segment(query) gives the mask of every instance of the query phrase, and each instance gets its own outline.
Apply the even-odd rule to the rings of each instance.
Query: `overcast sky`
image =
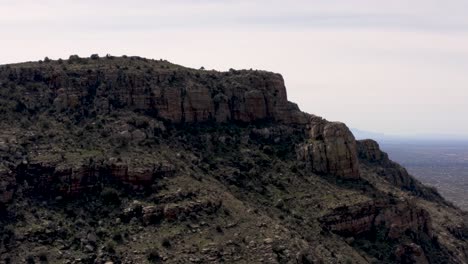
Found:
[[[263,69],[281,73],[285,78],[289,99],[299,104],[302,110],[333,120],[346,122],[350,127],[389,134],[448,134],[468,137],[468,0],[342,0],[272,1],[250,0],[192,0],[151,1],[93,0],[0,0],[0,64],[43,59],[46,55],[53,59],[66,58],[71,54],[87,56],[93,53],[119,55],[136,55],[155,59],[163,58],[175,63],[190,67],[223,70],[231,68]]]

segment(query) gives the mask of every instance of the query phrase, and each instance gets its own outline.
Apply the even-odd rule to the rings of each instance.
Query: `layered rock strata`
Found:
[[[337,122],[329,122],[319,117],[313,116],[310,119],[310,126],[309,141],[297,147],[297,156],[299,160],[306,162],[307,167],[315,173],[324,174],[330,174],[345,178],[349,178],[354,179],[360,176],[355,138],[345,124]]]
[[[333,232],[346,236],[354,236],[377,229],[382,230],[381,226],[388,230],[386,236],[391,239],[399,239],[406,231],[411,231],[415,233],[423,233],[432,236],[431,224],[431,220],[428,212],[409,202],[405,201],[392,204],[386,201],[373,201],[349,207],[341,207],[336,209],[332,212],[321,219],[322,224]]]
[[[155,70],[138,68],[130,70],[124,67],[101,69],[106,62],[104,58],[96,65],[91,63],[75,69],[52,68],[44,67],[40,70],[27,67],[0,67],[0,79],[6,79],[23,84],[27,87],[32,87],[22,96],[20,106],[30,111],[53,103],[56,111],[84,111],[88,113],[107,113],[124,108],[150,113],[156,117],[175,123],[189,122],[188,123],[213,121],[218,122],[236,121],[241,122],[250,122],[260,120],[272,120],[292,124],[305,124],[308,120],[295,104],[288,101],[284,81],[281,75],[262,71],[232,71],[223,73],[212,71],[197,71],[181,67],[168,68],[158,61],[152,64],[162,67]],[[149,64],[147,60],[141,59]]]
[[[70,166],[51,163],[24,163],[18,166],[16,170],[16,180],[21,183],[25,182],[30,186],[32,186],[35,193],[49,195],[62,195],[71,196],[76,195],[94,188],[100,188],[107,184],[119,184],[129,186],[135,189],[141,189],[150,187],[153,182],[158,178],[163,177],[169,177],[174,175],[175,171],[174,167],[169,164],[161,163],[148,164],[143,166],[136,166],[123,162],[108,162],[110,163],[91,164],[76,166]]]

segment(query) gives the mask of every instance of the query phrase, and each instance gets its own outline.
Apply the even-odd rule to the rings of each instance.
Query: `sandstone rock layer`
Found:
[[[159,118],[175,123],[185,122],[189,123],[213,121],[218,122],[235,121],[244,122],[251,122],[259,120],[271,120],[294,124],[305,124],[307,120],[306,115],[300,111],[296,105],[288,101],[284,81],[281,75],[263,71],[237,71],[233,70],[229,72],[199,71],[172,65],[165,66],[163,62],[152,62],[156,65],[161,64],[159,69],[149,68],[145,70],[141,67],[130,71],[127,67],[109,68],[101,70],[102,65],[84,64],[79,69],[65,70],[59,68],[53,69],[45,67],[39,71],[26,66],[3,69],[0,73],[0,79],[8,79],[26,84],[34,83],[34,89],[28,90],[21,99],[21,106],[29,110],[48,105],[52,102],[55,109],[60,112],[66,111],[71,112],[82,111],[86,114],[101,113],[106,113],[125,108],[149,113]],[[149,64],[148,60],[140,59],[144,62]],[[38,86],[38,81],[45,85]]]
[[[313,116],[310,119],[310,133],[308,142],[298,147],[297,154],[299,160],[305,161],[308,167],[313,171],[320,174],[330,174],[345,178],[359,178],[360,173],[359,168],[355,138],[345,124],[337,122],[329,122],[319,117]]]

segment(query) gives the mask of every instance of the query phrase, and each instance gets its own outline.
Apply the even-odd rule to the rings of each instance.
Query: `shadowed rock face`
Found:
[[[361,140],[357,141],[357,149],[359,158],[365,163],[371,164],[378,164],[386,169],[381,171],[387,179],[395,185],[406,188],[410,188],[416,184],[416,180],[408,174],[405,168],[394,162],[389,159],[387,153],[381,151],[379,146],[377,142],[373,140],[368,139],[366,140]]]
[[[24,95],[24,108],[32,109],[52,103],[57,111],[85,111],[99,113],[108,113],[118,109],[126,108],[151,113],[156,117],[175,123],[186,122],[190,123],[211,121],[222,122],[232,121],[249,122],[266,119],[291,124],[303,124],[307,122],[306,114],[302,113],[295,104],[288,102],[284,81],[281,75],[262,71],[234,71],[222,73],[213,71],[197,71],[181,67],[167,68],[161,68],[156,71],[139,69],[132,71],[127,71],[123,68],[108,68],[101,70],[98,65],[86,64],[67,72],[60,68],[31,69],[26,66],[22,67],[3,69],[0,73],[0,79],[10,79],[28,85],[34,84],[36,88]]]
[[[371,167],[373,171],[394,185],[406,190],[408,190],[417,195],[433,201],[444,201],[435,189],[425,186],[420,182],[409,174],[405,168],[389,159],[388,154],[382,151],[376,141],[369,139],[357,141],[357,151],[360,162],[364,165]]]
[[[21,107],[31,111],[39,109],[49,109],[52,101],[55,112],[73,114],[79,113],[86,116],[108,114],[120,110],[132,110],[150,114],[155,117],[175,124],[213,122],[223,123],[231,121],[249,123],[266,120],[288,125],[310,126],[310,142],[299,148],[298,154],[299,160],[306,161],[311,170],[318,173],[329,174],[347,178],[358,178],[359,174],[354,137],[344,124],[332,122],[301,112],[295,104],[288,101],[284,81],[281,75],[262,71],[237,71],[233,70],[228,72],[198,71],[173,65],[169,66],[162,65],[156,70],[152,69],[136,68],[131,71],[121,67],[110,67],[105,63],[116,64],[110,60],[92,61],[87,63],[64,70],[63,66],[49,67],[53,64],[41,67],[27,65],[4,68],[0,71],[0,79],[7,79],[23,84],[28,90],[19,97]],[[140,59],[139,63],[160,64]]]
[[[396,260],[400,263],[412,263],[425,264],[430,263],[424,252],[419,245],[418,245],[414,243],[406,243],[408,244],[399,245],[395,251]]]
[[[387,153],[381,151],[379,145],[376,141],[369,139],[364,139],[366,140],[361,140],[357,141],[357,147],[359,158],[366,160],[370,162],[387,162],[389,161]]]
[[[376,201],[374,202],[366,203],[349,207],[338,208],[328,215],[324,216],[321,220],[326,227],[335,232],[347,236],[355,236],[384,226],[388,232],[384,235],[391,239],[399,239],[405,232],[410,231],[417,233],[424,233],[432,237],[431,222],[428,212],[408,202],[398,202],[392,205],[386,201]]]
[[[357,157],[356,142],[354,137],[345,124],[337,122],[329,122],[319,117],[312,116],[310,120],[310,138],[308,142],[298,147],[297,154],[299,160],[305,161],[308,167],[314,172],[322,174],[331,174],[345,178],[360,178],[359,165]]]
[[[375,243],[393,243],[408,240],[408,234],[415,241],[420,244],[426,244],[434,239],[430,214],[427,211],[408,201],[378,201],[367,202],[349,207],[340,207],[321,218],[321,222],[324,227],[336,233],[346,237],[352,237],[358,239],[363,237],[367,239],[372,236]],[[397,262],[395,263],[430,263],[425,253],[419,244],[411,242],[397,243],[393,248],[393,255]]]
[[[49,196],[60,195],[71,196],[78,195],[83,192],[91,190],[94,188],[101,188],[107,184],[116,184],[129,186],[134,189],[140,189],[149,188],[156,178],[174,176],[175,170],[170,164],[164,163],[157,163],[142,165],[134,165],[123,162],[111,161],[75,166],[69,166],[54,162],[48,163],[36,163],[36,162],[21,164],[16,169],[16,174],[12,178],[16,177],[20,182],[26,181],[32,187],[36,193]]]

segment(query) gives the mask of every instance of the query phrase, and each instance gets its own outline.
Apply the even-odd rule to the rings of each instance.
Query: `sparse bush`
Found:
[[[107,241],[104,246],[104,250],[105,250],[110,253],[114,253],[116,252],[115,249],[116,245],[115,242],[111,241]]]
[[[3,243],[6,244],[10,243],[13,239],[15,236],[15,230],[13,226],[12,225],[8,225],[4,227],[2,231],[3,235]]]
[[[44,58],[44,62],[46,62],[46,63],[51,61],[50,58],[46,57]]]
[[[48,120],[44,119],[40,119],[39,124],[42,130],[48,130],[51,126],[50,122]]]
[[[101,198],[102,198],[104,203],[110,205],[120,205],[121,201],[120,199],[120,195],[118,191],[112,188],[104,188],[101,193]]]
[[[163,260],[162,259],[157,249],[150,249],[147,254],[147,259],[152,263],[159,263]]]
[[[33,255],[28,255],[25,259],[27,264],[35,264],[35,260]]]
[[[48,258],[47,257],[47,251],[40,251],[37,255],[40,261],[43,262],[47,262]]]
[[[71,55],[68,60],[69,63],[78,63],[82,61],[82,59],[77,55]]]
[[[170,248],[171,246],[171,244],[169,238],[165,237],[167,238],[163,238],[162,242],[162,246],[166,248]]]
[[[121,231],[117,231],[113,234],[112,239],[117,242],[121,242],[123,241],[123,237],[121,233],[119,232]]]
[[[93,54],[89,57],[93,60],[98,60],[100,58],[98,54]]]

